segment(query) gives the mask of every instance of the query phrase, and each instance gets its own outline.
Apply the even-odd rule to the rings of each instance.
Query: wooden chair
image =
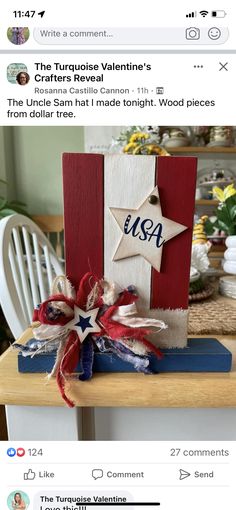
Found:
[[[18,338],[29,325],[32,320],[33,309],[41,302],[45,300],[49,295],[52,282],[55,276],[63,274],[64,270],[55,252],[47,238],[35,223],[27,217],[17,214],[5,218],[0,221],[0,302],[5,316],[11,330],[15,338]]]
[[[45,234],[53,246],[59,259],[64,261],[64,220],[62,215],[34,215],[32,218],[33,220]]]
[[[52,246],[47,238],[37,225],[26,216],[15,214],[0,220],[0,303],[9,326],[15,338],[19,337],[29,325],[32,319],[33,308],[50,295],[50,289],[54,276],[65,273]],[[35,403],[37,407],[17,406],[17,389],[16,387],[15,405],[7,406],[6,410],[7,416],[9,440],[47,440],[52,438],[55,440],[78,439],[79,426],[77,409],[70,410],[65,408],[40,407]],[[44,390],[44,381],[42,376],[42,393]],[[26,378],[29,385],[31,378]]]

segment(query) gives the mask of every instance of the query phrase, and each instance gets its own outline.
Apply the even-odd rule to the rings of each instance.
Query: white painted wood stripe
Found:
[[[172,348],[176,347],[181,348],[186,347],[187,343],[187,330],[188,310],[176,309],[169,309],[165,310],[159,308],[155,309],[151,309],[149,312],[149,316],[153,318],[157,318],[164,321],[168,326],[168,328],[157,333],[153,333],[149,338],[156,346],[163,348]]]
[[[112,281],[116,281],[121,287],[127,287],[130,283],[136,286],[140,296],[139,305],[139,310],[150,310],[151,266],[142,256],[137,256],[117,261],[112,260],[122,234],[120,229],[110,212],[109,207],[136,208],[142,203],[147,195],[152,192],[155,186],[155,174],[156,156],[144,156],[120,155],[105,155],[104,160],[104,277]]]

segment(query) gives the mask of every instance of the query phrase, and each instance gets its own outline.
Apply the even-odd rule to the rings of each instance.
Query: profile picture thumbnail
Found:
[[[26,65],[23,63],[12,63],[8,65],[7,70],[7,79],[10,83],[14,84],[18,84],[17,77],[20,73],[24,73],[28,74],[28,70]]]
[[[7,31],[7,35],[8,39],[12,44],[17,45],[21,45],[25,43],[26,43],[29,38],[30,34],[29,29],[28,27],[9,27]]]
[[[29,72],[22,72],[22,71],[17,74],[16,79],[17,83],[22,86],[27,85],[30,79],[30,77],[28,73]]]
[[[9,510],[25,510],[29,507],[30,501],[28,496],[25,492],[16,490],[10,493],[7,499],[7,505]]]

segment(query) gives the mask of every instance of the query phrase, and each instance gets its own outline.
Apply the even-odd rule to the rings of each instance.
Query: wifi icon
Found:
[[[203,11],[200,11],[200,15],[203,17],[206,17],[209,13],[209,12],[205,10],[201,10]]]

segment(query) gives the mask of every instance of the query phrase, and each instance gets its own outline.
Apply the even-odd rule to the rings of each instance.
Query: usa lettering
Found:
[[[138,216],[132,222],[132,216],[133,215],[129,214],[126,219],[124,225],[124,233],[127,235],[131,235],[136,238],[137,236],[140,241],[145,241],[150,242],[154,237],[155,243],[157,248],[160,248],[164,244],[165,240],[162,235],[163,225],[160,223],[155,224],[152,219],[148,218],[144,219]]]

